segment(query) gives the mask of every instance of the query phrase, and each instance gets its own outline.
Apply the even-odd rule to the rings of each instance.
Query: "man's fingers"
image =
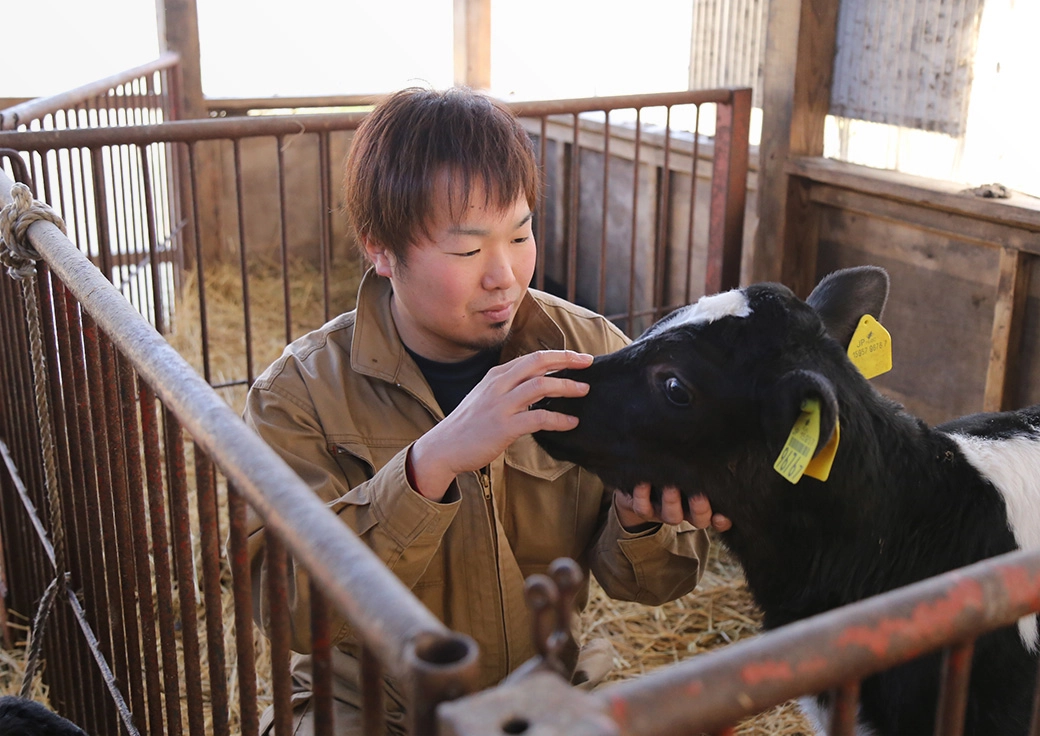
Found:
[[[632,497],[632,511],[647,520],[651,520],[657,517],[650,498],[651,487],[649,483],[642,483],[635,486]]]
[[[712,512],[710,503],[704,495],[699,494],[689,498],[689,514],[686,518],[695,528],[702,529],[706,528],[712,524]]]
[[[682,505],[682,497],[680,492],[676,487],[669,486],[662,489],[661,500],[660,520],[666,523],[673,525],[680,523],[684,518],[684,511]]]

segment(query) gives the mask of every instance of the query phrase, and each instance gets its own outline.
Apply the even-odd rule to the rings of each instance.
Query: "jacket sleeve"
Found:
[[[282,385],[294,382],[289,366],[285,379],[254,385],[247,398],[244,419],[336,514],[343,520],[410,589],[423,574],[458,509],[460,494],[455,483],[440,504],[428,500],[409,487],[404,463],[411,446],[406,447],[375,473],[361,457],[337,456],[327,440],[312,405]],[[310,588],[308,572],[289,557],[289,604],[292,627],[292,649],[305,653],[310,651]],[[251,512],[248,528],[255,620],[268,632],[270,615],[263,521]],[[330,611],[333,643],[352,634],[347,621],[334,611]]]
[[[615,599],[639,602],[648,605],[659,605],[678,598],[694,589],[703,573],[709,547],[709,540],[706,531],[696,529],[685,520],[678,525],[663,524],[641,533],[629,533],[621,526],[612,502],[613,493],[607,488],[604,496],[611,500],[600,532],[594,544],[590,560],[590,568],[606,594]]]

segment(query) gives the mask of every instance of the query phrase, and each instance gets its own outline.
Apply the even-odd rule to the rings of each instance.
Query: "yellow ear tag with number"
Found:
[[[847,353],[851,361],[868,380],[892,369],[891,337],[885,328],[871,315],[867,314],[862,316],[858,326],[850,341]]]
[[[802,402],[800,414],[781,452],[773,466],[775,470],[791,483],[797,483],[804,473],[824,482],[828,477],[838,445],[839,431],[837,424],[831,439],[815,459],[813,456],[819,441],[820,423],[820,407],[818,399],[807,399]]]

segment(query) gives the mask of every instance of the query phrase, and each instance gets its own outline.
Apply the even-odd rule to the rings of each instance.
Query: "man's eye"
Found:
[[[663,390],[666,398],[673,404],[680,407],[684,407],[690,405],[692,398],[690,392],[678,379],[673,376],[666,379],[663,384]]]
[[[461,257],[469,257],[474,256],[480,252],[480,249],[472,250],[471,251],[455,253],[454,255]]]
[[[512,241],[515,244],[521,244],[527,242],[530,238],[530,236],[524,236],[516,238]]]

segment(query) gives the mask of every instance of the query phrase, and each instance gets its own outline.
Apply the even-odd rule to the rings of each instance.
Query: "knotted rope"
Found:
[[[29,242],[27,234],[30,226],[40,220],[51,222],[65,234],[66,229],[62,219],[47,205],[34,199],[26,184],[16,183],[11,190],[12,201],[0,211],[0,263],[7,267],[8,274],[21,283],[29,335],[33,370],[37,417],[43,456],[56,576],[43,595],[32,627],[28,660],[22,686],[23,696],[29,691],[39,660],[43,631],[56,593],[66,594],[64,529],[57,477],[54,431],[50,407],[40,313],[36,284],[36,263],[41,257]]]

